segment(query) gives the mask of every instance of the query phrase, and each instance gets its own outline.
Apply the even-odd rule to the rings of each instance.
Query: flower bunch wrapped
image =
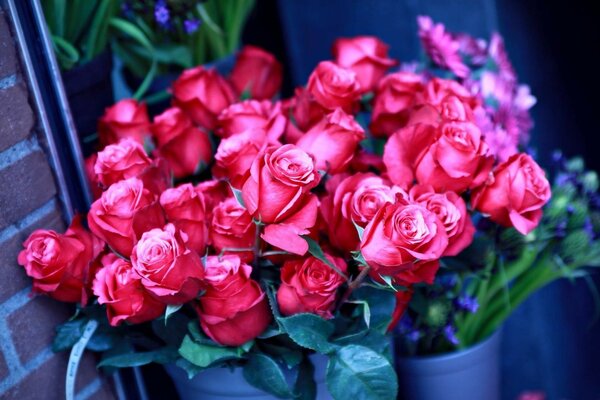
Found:
[[[208,367],[241,366],[249,383],[281,397],[315,396],[311,353],[328,356],[327,387],[334,398],[395,398],[398,387],[386,334],[402,320],[399,331],[413,343],[446,338],[443,345],[466,343],[491,332],[469,316],[496,318],[506,311],[499,299],[503,290],[516,291],[532,279],[538,287],[559,272],[553,269],[543,277],[530,267],[537,258],[553,257],[558,244],[565,259],[577,266],[585,264],[566,242],[577,242],[596,220],[587,220],[584,201],[565,224],[561,208],[578,196],[572,187],[550,204],[553,232],[564,224],[564,240],[546,238],[536,231],[551,195],[550,183],[532,156],[519,150],[526,144],[531,123],[527,112],[536,100],[517,82],[498,35],[488,43],[449,33],[426,17],[419,17],[419,34],[429,58],[426,64],[400,63],[389,56],[387,45],[375,37],[342,38],[333,43],[333,59],[317,64],[305,86],[297,88],[292,99],[274,100],[281,81],[281,67],[271,55],[254,47],[242,49],[230,77],[200,66],[186,70],[171,86],[172,107],[150,119],[144,104],[124,99],[108,109],[98,125],[103,149],[87,161],[96,198],[87,216],[88,232],[77,219],[65,234],[37,230],[26,242],[19,261],[34,280],[34,290],[63,301],[80,302],[78,316],[58,329],[56,349],[71,347],[89,319],[101,324],[88,347],[104,353],[100,366],[117,367],[155,362],[176,363],[191,376]],[[486,295],[487,313],[451,313],[453,307],[474,312]],[[428,337],[419,328],[425,321],[432,329]],[[295,383],[285,379],[288,370],[294,371]],[[596,180],[586,174],[589,190]],[[505,259],[498,249],[511,249]],[[509,290],[505,284],[518,280]]]

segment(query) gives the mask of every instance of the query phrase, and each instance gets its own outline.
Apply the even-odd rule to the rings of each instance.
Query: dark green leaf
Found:
[[[328,340],[334,330],[334,325],[330,322],[314,314],[303,313],[284,318],[278,318],[278,322],[282,328],[294,342],[301,346],[318,352],[322,354],[327,354],[335,350],[336,346],[330,343]]]
[[[58,352],[66,350],[72,347],[82,336],[84,328],[88,321],[87,317],[74,320],[64,323],[56,327],[56,335],[52,345],[52,349],[54,352]]]
[[[294,387],[294,391],[297,396],[297,399],[302,400],[316,400],[316,383],[314,377],[314,372],[315,368],[309,358],[305,358],[299,366],[298,375]]]
[[[340,270],[332,263],[326,258],[324,253],[318,243],[313,240],[313,239],[306,235],[300,236],[306,241],[309,247],[309,253],[313,256],[321,261],[327,265],[346,280],[348,279],[347,275]]]
[[[242,348],[224,347],[216,345],[209,345],[196,342],[189,337],[191,336],[185,336],[179,349],[179,353],[183,358],[200,367],[208,367],[218,362],[229,360],[242,358],[245,352]]]
[[[233,187],[230,183],[229,185],[231,190],[236,200],[241,207],[246,208],[244,200],[243,201],[242,191]]]
[[[351,345],[340,348],[330,359],[327,369],[327,386],[334,399],[338,400],[353,399],[388,400],[397,398],[398,385],[396,373],[388,360],[367,347],[356,345]]]
[[[120,368],[140,366],[155,362],[163,364],[165,363],[174,362],[177,358],[177,353],[175,348],[168,347],[162,349],[146,352],[130,353],[126,353],[104,358],[101,361],[98,365],[100,367],[115,367]]]
[[[364,300],[369,304],[370,316],[370,324],[371,328],[379,331],[385,333],[390,322],[396,305],[396,301],[394,292],[382,290],[367,286],[363,286],[354,291],[352,295],[352,300]]]
[[[193,378],[200,372],[206,369],[198,366],[190,362],[183,358],[179,358],[176,362],[176,365],[187,373],[188,379],[192,379]]]
[[[380,354],[384,353],[390,348],[391,338],[378,331],[372,329],[368,329],[341,337],[335,339],[332,341],[341,346],[345,346],[353,344],[361,345],[367,347]]]
[[[182,313],[173,314],[166,323],[160,318],[152,321],[152,328],[155,334],[167,344],[175,346],[179,346],[185,336],[188,332],[188,324],[191,319]],[[192,322],[197,326],[197,320]]]
[[[294,396],[287,383],[283,372],[278,364],[271,358],[263,354],[253,353],[244,367],[243,374],[247,382],[257,388],[281,398],[293,398]]]

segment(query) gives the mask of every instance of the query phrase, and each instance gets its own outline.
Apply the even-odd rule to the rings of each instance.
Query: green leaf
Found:
[[[263,354],[253,353],[244,367],[243,374],[247,382],[257,388],[281,398],[293,398],[294,396],[287,383],[283,372],[278,364],[271,358]]]
[[[299,366],[298,375],[294,387],[294,391],[297,397],[296,398],[300,400],[315,400],[317,391],[316,388],[316,383],[314,377],[314,372],[315,368],[309,358],[305,358]]]
[[[182,308],[183,304],[178,304],[180,305],[167,305],[165,312],[164,318],[164,322],[166,326],[167,324],[167,322],[170,316],[178,311]]]
[[[327,369],[327,386],[333,398],[337,400],[354,399],[387,400],[396,398],[398,389],[397,377],[393,367],[387,359],[381,355],[366,347],[358,345],[351,345],[341,348],[330,358]]]
[[[371,314],[369,305],[367,301],[361,300],[353,300],[351,301],[347,301],[347,303],[362,305],[363,311],[363,315],[364,321],[368,329],[370,326]]]
[[[386,352],[390,349],[390,338],[383,333],[372,329],[369,329],[334,339],[335,343],[341,346],[345,346],[353,344],[364,346],[369,348],[379,354],[382,354]]]
[[[356,230],[360,240],[362,241],[363,235],[364,235],[364,231],[365,229],[357,224],[356,223],[353,219],[352,222]]]
[[[367,286],[362,286],[354,291],[351,298],[353,300],[365,301],[369,304],[370,318],[370,327],[383,333],[386,331],[388,326],[391,321],[392,315],[395,309],[396,303],[395,293],[387,290],[382,290]]]
[[[86,318],[82,318],[64,323],[56,327],[56,334],[52,346],[52,351],[57,352],[64,351],[72,347],[79,340],[83,333],[84,328],[89,319]]]
[[[294,342],[301,346],[318,352],[322,354],[327,354],[336,350],[336,346],[328,341],[334,330],[334,324],[314,314],[302,313],[288,317],[276,319],[282,328]]]
[[[175,348],[167,347],[158,350],[145,352],[131,353],[126,353],[103,358],[98,365],[100,367],[115,367],[120,368],[140,366],[155,362],[163,364],[175,361],[177,358],[177,353]]]
[[[245,351],[240,347],[225,347],[214,345],[210,345],[196,342],[187,335],[184,338],[179,349],[179,353],[183,358],[200,367],[208,367],[218,362],[235,359],[241,359]]]
[[[198,366],[190,362],[183,358],[178,358],[175,364],[182,369],[187,373],[188,379],[192,379],[200,372],[206,369]]]
[[[239,205],[245,209],[246,209],[245,203],[243,199],[242,192],[241,190],[235,188],[229,183],[230,188],[235,198]]]
[[[393,281],[391,276],[379,274],[380,278],[384,281],[386,285],[394,291],[396,292],[398,291],[393,284]]]
[[[163,322],[161,318],[156,319],[152,321],[152,328],[155,334],[167,344],[174,346],[179,346],[188,332],[188,323],[192,322],[189,317],[188,317],[182,313],[176,313],[169,318],[167,322]],[[193,320],[194,325],[198,325],[197,321]]]
[[[201,3],[197,5],[197,10],[203,21],[206,25],[208,27],[215,33],[220,36],[223,36],[223,32],[219,26],[213,21],[209,14],[206,10],[204,5]]]
[[[332,263],[326,258],[324,253],[318,243],[313,240],[313,239],[306,235],[300,236],[306,241],[309,247],[309,253],[316,258],[324,263],[332,269],[346,280],[348,280],[348,276],[340,270]]]

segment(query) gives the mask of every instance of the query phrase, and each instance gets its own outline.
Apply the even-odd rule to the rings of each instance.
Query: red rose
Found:
[[[242,102],[233,104],[224,110],[218,117],[218,128],[216,132],[220,137],[226,138],[253,128],[261,128],[266,132],[270,140],[275,141],[283,134],[286,128],[287,120],[282,113],[281,103],[274,103],[267,101],[246,100]]]
[[[253,248],[255,242],[256,226],[247,210],[240,205],[235,198],[229,198],[218,204],[214,209],[210,227],[210,237],[213,246],[218,253],[223,253],[228,254],[227,249],[236,249]],[[239,256],[244,262],[251,262],[254,256],[252,251],[241,252],[237,251],[234,253]]]
[[[288,125],[285,136],[288,143],[295,143],[301,135],[303,131],[310,129],[313,125],[320,121],[330,110],[318,103],[313,95],[306,88],[296,88],[294,97],[293,97],[290,105],[294,119],[298,127],[291,123]]]
[[[97,153],[93,153],[93,154],[86,158],[84,162],[84,166],[86,175],[92,196],[93,200],[99,198],[103,191],[98,180],[98,177],[94,169],[97,158]]]
[[[333,54],[335,62],[342,67],[350,69],[355,72],[362,92],[372,91],[379,81],[390,67],[397,65],[396,61],[388,57],[388,50],[389,46],[377,38],[372,36],[359,36],[352,38],[340,38],[335,41],[333,47]]]
[[[131,254],[131,261],[134,271],[141,277],[141,281],[144,287],[161,301],[166,304],[180,304],[185,303],[195,298],[201,290],[204,271],[199,255],[187,246],[187,236],[184,232],[180,231],[172,224],[167,224],[163,229],[159,228],[153,229],[144,233]]]
[[[218,72],[213,69],[205,69],[202,65],[194,68],[184,70],[178,79],[172,84],[173,104],[184,110],[192,119],[195,123],[208,130],[213,130],[216,126],[216,121],[217,117],[222,111],[236,100],[235,92],[231,86]]]
[[[352,70],[340,67],[329,61],[324,61],[319,63],[315,69],[311,74],[308,81],[307,90],[321,106],[329,110],[333,110],[339,107],[348,113],[352,112],[360,95],[360,85],[357,80],[356,75]]]
[[[112,185],[103,193],[101,197],[92,204],[88,216],[89,229],[96,235],[104,240],[114,250],[127,258],[130,254],[135,244],[142,233],[155,227],[164,225],[164,217],[163,212],[157,200],[157,196],[145,188],[143,182],[136,178],[130,178],[118,182]]]
[[[99,183],[106,187],[121,180],[136,177],[144,171],[151,163],[151,159],[147,156],[143,146],[131,139],[122,139],[116,144],[108,145],[101,151],[97,153],[97,158],[94,167],[94,171],[97,177]]]
[[[527,234],[537,227],[542,216],[542,208],[548,201],[551,195],[550,186],[546,178],[545,173],[529,155],[521,153],[512,156],[505,162],[496,167],[493,173],[493,177],[481,187],[473,191],[472,203],[475,208],[485,214],[489,215],[490,219],[504,226],[512,226],[523,234]]]
[[[203,131],[193,126],[191,121],[181,109],[174,107],[165,111],[154,119],[154,123],[151,128],[158,145],[157,154],[166,159],[176,178],[181,178],[196,173],[201,165],[208,165],[212,158],[212,146],[208,135]]]
[[[401,190],[392,186],[382,178],[372,173],[360,173],[345,178],[341,176],[334,176],[327,183],[328,194],[321,203],[321,211],[326,222],[330,243],[337,248],[346,251],[356,251],[360,241],[354,224],[365,227],[385,203],[394,203],[396,194]]]
[[[186,233],[188,237],[187,246],[203,255],[207,244],[207,220],[205,203],[203,194],[194,188],[192,184],[186,183],[174,188],[167,189],[160,195],[160,203],[164,210],[168,221],[173,223],[178,229]]]
[[[395,204],[387,203],[380,209],[365,229],[361,244],[361,251],[364,258],[374,273],[393,276],[398,279],[411,283],[423,282],[432,283],[435,272],[431,274],[423,275],[419,273],[421,267],[429,262],[436,262],[443,254],[448,244],[448,237],[444,226],[436,215],[420,204],[410,203],[398,195]]]
[[[267,242],[279,248],[302,256],[309,249],[306,241],[298,236],[310,233],[308,229],[314,226],[317,216],[318,201],[316,196],[309,191],[318,185],[320,177],[315,167],[314,159],[301,149],[293,145],[285,145],[278,148],[274,147],[268,148],[263,155],[258,157],[252,165],[250,176],[243,186],[242,193],[246,208],[251,215],[256,219],[267,225],[261,237]]]
[[[200,182],[195,189],[203,195],[205,204],[205,210],[207,214],[207,221],[211,221],[213,209],[220,203],[231,196],[232,194],[231,190],[227,182],[219,180],[211,180]]]
[[[296,145],[315,157],[316,161],[316,168],[322,170],[326,171],[330,174],[336,174],[344,171],[352,159],[360,142],[365,136],[363,128],[356,122],[352,116],[347,114],[339,108],[325,117],[322,121],[314,126],[303,136],[298,141]]]
[[[392,319],[390,323],[387,328],[387,332],[392,332],[397,325],[407,309],[412,298],[414,291],[411,287],[406,290],[400,290],[395,293],[396,301],[396,305],[392,315]]]
[[[282,314],[289,315],[300,313],[314,313],[326,319],[333,318],[332,312],[335,306],[337,290],[346,280],[325,263],[313,257],[308,257],[303,259],[297,259],[286,261],[281,270],[281,285],[277,292],[277,301]],[[341,271],[346,273],[347,267],[345,261],[341,258],[326,255],[327,259]]]
[[[115,143],[124,138],[130,138],[143,145],[146,137],[149,137],[149,129],[150,123],[146,104],[140,103],[133,99],[124,99],[106,109],[104,115],[98,120],[98,132],[101,145],[104,146]]]
[[[206,261],[206,291],[199,299],[197,311],[203,331],[212,339],[219,344],[229,346],[239,346],[255,338],[263,332],[272,320],[272,316],[264,293],[257,282],[249,278],[253,267],[241,262],[238,256],[209,256]]]
[[[433,188],[427,185],[417,185],[410,189],[410,195],[413,201],[423,204],[429,210],[436,214],[444,226],[449,239],[448,246],[442,256],[453,256],[457,255],[472,243],[475,230],[475,228],[467,212],[466,204],[463,199],[454,192],[436,193]]]
[[[96,274],[93,284],[93,292],[98,298],[98,302],[106,306],[108,321],[113,326],[117,326],[123,321],[136,324],[152,320],[162,315],[165,311],[166,306],[158,301],[143,287],[141,280],[133,270],[130,262],[111,253],[102,258],[103,267]]]
[[[427,83],[419,101],[420,104],[429,104],[438,107],[442,104],[443,100],[449,96],[455,96],[462,102],[468,105],[471,109],[475,109],[479,104],[479,100],[474,96],[463,86],[459,83],[453,80],[438,78],[434,78]]]
[[[18,255],[18,263],[24,267],[27,275],[33,279],[33,292],[44,293],[57,300],[67,302],[81,302],[84,306],[87,301],[87,284],[91,282],[93,273],[91,265],[104,247],[104,243],[83,228],[80,217],[76,216],[73,220],[68,230],[63,235],[47,230],[35,230],[23,244],[24,248]]]
[[[415,105],[420,93],[423,89],[423,78],[421,75],[409,72],[398,72],[385,76],[379,83],[375,96],[370,129],[375,136],[389,136],[407,124],[412,107]]]
[[[230,76],[230,80],[237,92],[241,94],[249,92],[251,98],[259,99],[268,99],[273,97],[279,91],[282,81],[283,67],[272,54],[256,46],[245,45],[237,55],[236,62]]]

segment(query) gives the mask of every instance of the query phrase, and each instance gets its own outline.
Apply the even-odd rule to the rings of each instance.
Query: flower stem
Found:
[[[365,280],[369,273],[371,268],[370,266],[366,265],[361,271],[357,277],[352,281],[351,281],[339,302],[337,309],[338,309],[347,301],[354,290],[359,287],[364,280]]]

